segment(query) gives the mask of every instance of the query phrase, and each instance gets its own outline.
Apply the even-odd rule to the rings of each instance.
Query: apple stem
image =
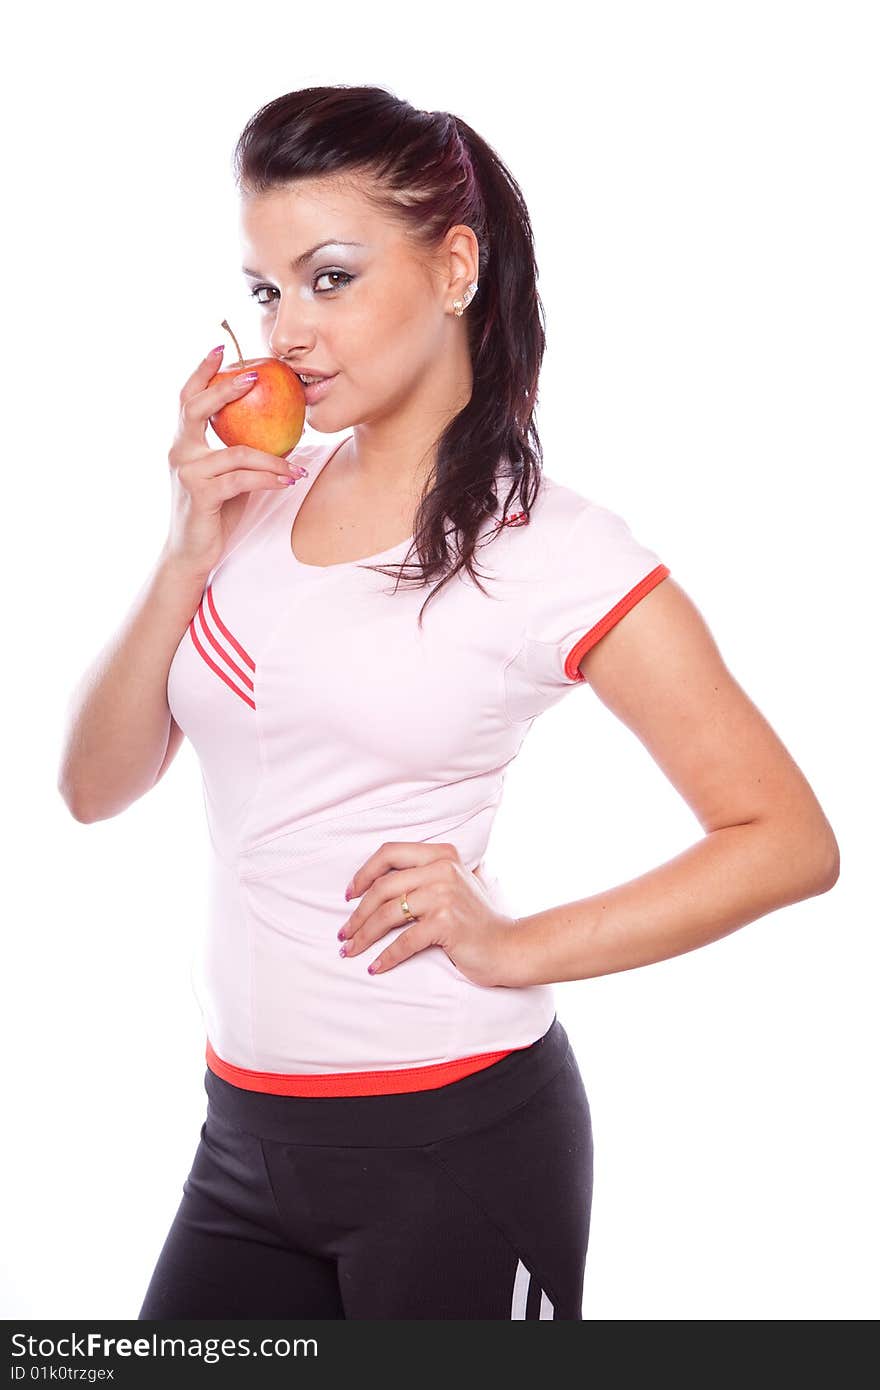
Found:
[[[228,332],[233,341],[236,350],[238,354],[238,365],[243,365],[243,359],[239,345],[234,333],[226,320],[223,320],[221,326],[224,330]]]

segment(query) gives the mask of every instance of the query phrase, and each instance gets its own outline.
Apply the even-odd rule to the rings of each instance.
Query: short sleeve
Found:
[[[515,721],[532,718],[585,680],[578,667],[584,655],[671,571],[656,552],[639,542],[622,516],[599,504],[580,498],[576,518],[555,536],[549,536],[543,575],[531,586],[522,648],[506,670],[506,698],[508,718]]]

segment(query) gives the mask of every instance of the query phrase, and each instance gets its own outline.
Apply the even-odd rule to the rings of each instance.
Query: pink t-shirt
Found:
[[[497,879],[482,868],[506,773],[535,717],[584,681],[576,666],[592,644],[670,572],[654,552],[636,541],[622,517],[544,476],[528,525],[519,512],[475,556],[485,594],[461,573],[426,605],[421,631],[415,621],[429,589],[408,587],[358,565],[406,559],[410,541],[364,559],[322,567],[300,563],[291,549],[292,520],[321,469],[345,441],[319,439],[294,450],[311,475],[290,488],[253,491],[171,662],[167,688],[170,710],[200,759],[209,837],[210,877],[204,926],[195,954],[193,982],[206,1027],[208,1065],[235,1085],[279,1094],[344,1095],[423,1089],[447,1083],[533,1042],[549,1028],[555,1013],[553,986],[483,987],[468,981],[439,946],[431,946],[376,977],[366,973],[369,962],[408,926],[405,922],[355,958],[340,957],[337,931],[357,905],[343,896],[351,876],[386,840],[452,843],[501,911],[511,912]],[[501,510],[480,532],[487,537]]]

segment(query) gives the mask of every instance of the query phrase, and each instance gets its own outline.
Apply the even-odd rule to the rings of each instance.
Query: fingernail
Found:
[[[308,476],[308,470],[298,463],[291,461],[289,461],[287,466],[290,471],[294,473],[299,477],[303,477]]]
[[[222,354],[225,348],[225,344],[221,344],[211,349],[211,350],[208,356],[218,356]]]
[[[345,891],[345,900],[350,901],[353,895],[353,884],[350,882]]]
[[[347,949],[347,943],[343,943],[343,944],[340,948],[339,952],[340,956],[345,956]]]
[[[255,382],[258,378],[258,372],[252,371],[253,372],[241,373],[233,377],[233,386],[241,386]]]

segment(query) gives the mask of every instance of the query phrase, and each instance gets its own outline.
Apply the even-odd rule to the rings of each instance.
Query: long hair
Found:
[[[232,159],[238,190],[248,195],[277,190],[301,179],[345,173],[363,174],[370,204],[397,221],[415,245],[433,252],[451,227],[460,223],[471,227],[479,243],[478,292],[465,311],[473,381],[472,396],[438,437],[435,466],[419,502],[409,556],[415,548],[419,560],[399,566],[395,593],[406,569],[419,571],[404,578],[422,586],[443,575],[419,611],[419,627],[427,602],[464,567],[484,594],[472,562],[482,526],[498,513],[498,482],[511,479],[492,538],[508,520],[507,508],[516,497],[525,524],[540,486],[543,455],[534,416],[545,337],[543,306],[537,290],[537,271],[530,218],[519,186],[494,150],[463,120],[446,112],[422,111],[381,87],[338,85],[304,88],[280,96],[257,110],[239,136]],[[390,565],[363,566],[387,574]]]

